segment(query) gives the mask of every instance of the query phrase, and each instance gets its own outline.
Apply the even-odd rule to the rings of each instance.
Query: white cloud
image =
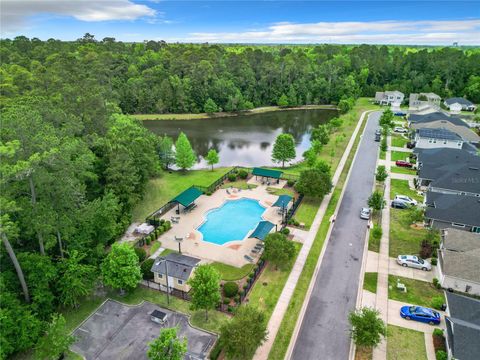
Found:
[[[93,22],[113,20],[133,20],[144,17],[152,18],[159,14],[155,10],[145,5],[140,4],[136,4],[129,0],[23,0],[1,0],[1,26],[2,33],[9,33],[21,30],[28,26],[28,17],[43,14],[51,15],[70,16],[82,21]]]
[[[476,45],[480,43],[480,19],[471,20],[445,21],[385,21],[363,22],[324,22],[299,24],[286,22],[276,23],[262,30],[239,32],[220,32],[216,33],[204,32],[191,33],[187,39],[175,39],[180,41],[205,42],[264,43],[322,43],[326,42],[339,43],[371,43],[394,44],[449,44],[456,41],[462,44]]]

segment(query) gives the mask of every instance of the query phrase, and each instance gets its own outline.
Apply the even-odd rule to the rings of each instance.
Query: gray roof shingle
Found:
[[[446,140],[462,140],[462,138],[457,134],[447,129],[443,128],[421,128],[417,130],[417,132],[420,137],[427,138]]]
[[[460,149],[440,148],[434,149],[414,149],[414,153],[417,154],[419,166],[418,172],[419,178],[434,180],[442,176],[447,172],[455,171],[465,165],[469,165],[475,167],[480,167],[480,157],[466,151]]]
[[[448,105],[455,104],[453,103],[458,103],[465,106],[470,106],[474,105],[472,102],[464,98],[459,97],[455,97],[453,98],[449,98],[445,100],[445,103]]]
[[[454,164],[449,171],[448,167],[443,174],[431,182],[431,187],[469,193],[480,194],[480,167],[470,166],[472,165]]]
[[[468,225],[469,226],[480,226],[480,197],[472,196],[446,194],[437,192],[427,191],[426,196],[426,202],[427,206],[425,212],[425,217],[429,219]]]
[[[443,120],[448,121],[455,125],[468,127],[468,126],[464,121],[457,117],[449,116],[442,112],[432,112],[434,113],[424,114],[410,114],[408,118],[409,122],[414,123],[426,123],[434,121]]]
[[[188,280],[193,269],[200,261],[200,259],[176,253],[171,253],[164,257],[160,257],[156,258],[153,265],[151,269],[152,272],[160,274],[165,274],[168,269],[168,276],[183,280],[185,281]],[[166,268],[166,263],[168,263],[168,268]]]

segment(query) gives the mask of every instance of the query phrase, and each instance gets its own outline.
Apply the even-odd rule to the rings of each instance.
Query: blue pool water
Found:
[[[203,240],[215,244],[222,245],[228,242],[238,240],[243,240],[249,231],[254,229],[262,219],[265,208],[259,204],[258,200],[248,199],[243,199],[226,201],[222,206],[216,209],[209,211],[206,216],[206,220],[197,230],[203,234]]]

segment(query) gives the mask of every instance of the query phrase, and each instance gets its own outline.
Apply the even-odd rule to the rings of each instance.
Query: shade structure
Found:
[[[286,208],[291,200],[292,200],[292,197],[288,195],[280,195],[276,201],[272,206],[283,208]]]
[[[274,170],[261,168],[255,167],[254,169],[253,167],[252,174],[255,176],[269,177],[270,178],[280,179],[281,176],[283,172],[278,170]]]
[[[271,230],[275,225],[272,223],[268,221],[261,221],[257,226],[250,236],[250,238],[256,238],[260,240],[264,240]]]
[[[173,202],[178,203],[186,207],[193,203],[197,198],[203,194],[200,190],[194,187],[189,188],[178,195],[173,199],[169,202]]]

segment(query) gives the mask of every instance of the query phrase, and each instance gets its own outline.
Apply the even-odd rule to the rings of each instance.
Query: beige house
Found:
[[[411,123],[410,127],[416,130],[422,128],[431,128],[429,129],[443,128],[448,130],[459,135],[464,141],[475,143],[480,143],[480,136],[476,134],[476,133],[466,126],[457,125],[446,120],[438,120],[425,123]]]
[[[399,107],[397,108],[399,108],[404,99],[404,94],[401,92],[396,90],[394,91],[376,92],[375,97],[375,102],[381,105],[394,105]]]
[[[430,108],[437,110],[440,109],[441,97],[434,93],[411,93],[409,97],[409,110],[414,111],[421,111]]]
[[[188,293],[190,291],[190,287],[187,282],[194,272],[196,267],[200,261],[200,259],[176,253],[171,253],[164,257],[157,257],[155,260],[151,270],[154,274],[154,281],[162,286],[163,290],[168,288],[170,292],[174,289]]]

